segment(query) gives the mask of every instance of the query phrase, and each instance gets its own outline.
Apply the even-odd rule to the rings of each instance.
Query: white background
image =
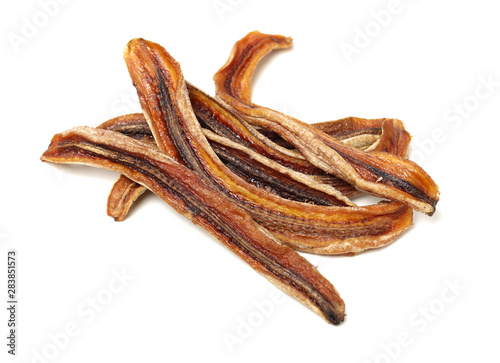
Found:
[[[500,23],[494,1],[338,1],[252,1],[248,0],[160,1],[67,1],[47,8],[48,0],[3,1],[0,7],[1,41],[0,65],[1,93],[0,296],[6,296],[6,250],[16,248],[19,261],[19,318],[18,355],[13,358],[6,353],[6,310],[0,314],[0,362],[193,362],[209,360],[220,362],[386,362],[499,361],[498,224],[498,140],[500,108]],[[180,62],[186,79],[213,95],[212,76],[225,61],[234,42],[252,30],[293,36],[293,49],[274,53],[260,66],[254,85],[254,102],[281,110],[310,123],[350,116],[371,118],[390,117],[402,119],[413,136],[411,156],[423,166],[441,187],[441,200],[433,217],[414,213],[414,225],[391,246],[354,257],[317,257],[312,260],[339,291],[346,303],[348,317],[341,326],[332,326],[289,297],[277,297],[273,286],[204,232],[152,195],[145,195],[124,222],[116,223],[105,214],[106,197],[117,175],[108,171],[76,166],[55,166],[38,161],[54,134],[79,125],[93,126],[120,114],[140,111],[121,53],[130,38],[143,37],[161,44]],[[115,282],[113,272],[131,277],[123,286]],[[357,50],[348,58],[343,50],[349,44]],[[87,305],[94,297],[103,303],[96,309]],[[267,305],[267,317],[260,313],[255,303]],[[74,334],[67,339],[61,334],[69,325]],[[110,283],[121,291],[112,294],[107,290]]]

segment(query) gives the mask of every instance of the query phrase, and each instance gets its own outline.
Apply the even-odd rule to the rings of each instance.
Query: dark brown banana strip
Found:
[[[159,90],[159,94],[149,93],[147,97],[140,98],[144,111],[155,110],[155,115],[147,121],[158,125],[154,128],[168,130],[169,136],[187,166],[198,173],[207,183],[233,199],[238,205],[247,210],[255,221],[270,231],[282,241],[299,250],[330,254],[341,253],[357,253],[367,248],[372,248],[387,244],[411,224],[412,210],[400,203],[390,202],[364,207],[326,207],[291,201],[274,195],[247,183],[229,170],[217,156],[205,137],[202,129],[191,107],[188,91],[179,66],[165,50],[157,44],[140,39],[133,39],[128,45],[124,55],[134,83],[140,95],[144,95],[151,89]],[[137,72],[136,69],[147,70],[147,72]],[[151,62],[146,65],[140,63]]]
[[[293,145],[313,164],[321,169],[346,181],[360,190],[385,198],[402,202],[421,212],[432,215],[439,197],[438,187],[426,172],[416,164],[401,157],[381,152],[364,152],[348,146],[309,125],[277,111],[256,105],[251,102],[251,93],[250,82],[254,69],[261,58],[274,49],[284,48],[291,45],[291,38],[275,35],[270,35],[252,32],[236,43],[227,62],[214,76],[217,97],[229,108],[250,123],[274,132]]]
[[[290,248],[279,244],[273,237],[253,221],[247,213],[218,192],[207,186],[199,175],[176,162],[171,158],[139,141],[115,132],[87,127],[79,127],[54,136],[48,149],[40,159],[56,163],[76,163],[114,170],[145,186],[173,207],[178,212],[202,227],[278,287],[306,305],[330,323],[337,324],[344,320],[344,303],[331,283],[326,279],[306,260]]]

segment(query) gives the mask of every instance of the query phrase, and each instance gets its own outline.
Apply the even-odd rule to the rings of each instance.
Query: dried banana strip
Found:
[[[438,187],[419,166],[405,159],[411,138],[401,121],[393,119],[367,120],[353,117],[308,125],[276,111],[251,103],[251,78],[258,61],[272,50],[289,46],[292,39],[253,32],[237,42],[228,61],[215,76],[218,101],[184,81],[180,66],[160,45],[140,39],[133,39],[125,49],[124,56],[144,113],[121,116],[104,123],[97,128],[79,127],[54,136],[48,149],[41,157],[42,161],[83,164],[113,170],[121,174],[108,198],[108,214],[119,220],[123,219],[136,199],[148,188],[179,212],[202,227],[278,287],[306,305],[330,323],[337,324],[344,320],[344,303],[331,283],[294,250],[325,254],[353,254],[388,244],[412,224],[412,208],[431,215],[439,198]],[[363,191],[391,200],[360,208],[347,198]]]
[[[274,49],[284,48],[291,45],[291,38],[252,32],[235,44],[227,62],[214,76],[217,96],[222,103],[249,123],[276,133],[293,145],[313,164],[319,168],[344,180],[360,190],[385,198],[402,202],[423,213],[433,215],[439,196],[438,186],[423,169],[416,164],[404,158],[382,152],[364,152],[345,145],[328,135],[305,123],[277,111],[251,103],[251,90],[250,83],[253,72],[260,59]]]
[[[44,162],[82,164],[116,171],[148,188],[170,205],[178,212],[202,227],[275,285],[301,302],[317,313],[330,323],[337,324],[344,320],[344,303],[333,285],[318,272],[312,265],[293,250],[276,242],[273,237],[253,221],[246,212],[220,193],[207,186],[199,175],[176,162],[171,158],[146,144],[116,132],[88,127],[79,127],[54,136],[50,145],[41,158]]]

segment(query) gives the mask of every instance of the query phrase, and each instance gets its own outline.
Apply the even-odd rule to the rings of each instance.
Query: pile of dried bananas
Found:
[[[254,104],[251,100],[251,79],[257,63],[272,50],[291,46],[291,38],[252,32],[236,43],[227,62],[215,75],[216,97],[211,97],[184,80],[179,64],[160,45],[141,39],[132,39],[123,53],[130,75],[138,93],[143,113],[121,116],[108,121],[96,128],[80,127],[55,135],[41,159],[50,162],[83,164],[114,170],[121,174],[108,199],[108,214],[121,221],[135,200],[148,188],[177,211],[202,227],[273,283],[334,325],[344,320],[344,303],[333,285],[296,251],[324,254],[355,254],[390,243],[411,224],[413,209],[432,216],[439,197],[438,187],[422,168],[406,158],[410,137],[401,121],[393,119],[363,119],[351,117],[331,122],[308,124],[274,110]],[[382,202],[367,206],[356,206],[351,197],[366,192],[382,198]]]

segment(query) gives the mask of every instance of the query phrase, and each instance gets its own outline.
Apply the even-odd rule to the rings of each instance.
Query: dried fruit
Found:
[[[278,287],[306,305],[333,325],[344,320],[344,303],[331,283],[294,250],[325,254],[354,254],[390,243],[412,223],[412,207],[430,215],[434,212],[439,195],[438,187],[419,166],[406,159],[410,137],[401,121],[393,119],[362,119],[353,117],[309,125],[278,112],[252,103],[250,83],[253,72],[260,59],[272,50],[289,46],[292,39],[252,32],[236,44],[227,63],[215,76],[218,100],[184,81],[179,63],[159,45],[142,39],[133,39],[126,47],[124,55],[130,75],[137,90],[143,113],[120,116],[101,124],[98,128],[80,127],[56,135],[41,160],[59,163],[76,163],[114,170],[121,174],[108,197],[108,215],[122,221],[134,201],[148,188],[180,213],[201,226]],[[365,191],[388,199],[371,206],[358,206],[349,198]]]
[[[344,319],[344,303],[331,283],[327,280],[305,259],[291,249],[276,242],[271,235],[253,221],[247,213],[230,201],[227,197],[207,186],[199,174],[181,165],[161,152],[145,144],[131,138],[112,131],[95,129],[88,127],[79,127],[54,136],[48,149],[42,156],[42,160],[51,162],[81,164],[114,170],[145,186],[169,204],[178,212],[201,226],[227,247],[278,287],[306,305],[332,324],[339,324]]]
[[[250,83],[253,72],[260,59],[274,49],[291,46],[291,38],[252,32],[235,44],[227,62],[214,76],[217,97],[230,109],[251,124],[274,132],[293,145],[313,164],[325,171],[338,177],[351,184],[357,189],[385,198],[402,202],[423,213],[433,215],[439,196],[438,186],[423,169],[416,164],[404,158],[382,152],[364,152],[346,145],[310,125],[277,111],[254,104],[250,101],[251,92]]]

